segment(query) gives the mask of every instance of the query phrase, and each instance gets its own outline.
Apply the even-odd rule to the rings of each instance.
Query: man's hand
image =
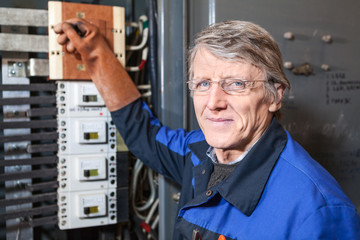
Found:
[[[59,34],[57,41],[59,44],[64,45],[66,50],[70,53],[79,54],[84,63],[88,65],[92,58],[96,58],[98,54],[112,54],[112,51],[109,46],[105,38],[101,34],[97,26],[94,25],[83,19],[75,18],[64,21],[66,22],[55,25],[54,29],[55,33]]]
[[[57,24],[54,28],[55,33],[59,34],[58,43],[65,46],[66,50],[70,53],[76,54],[80,56],[85,66],[86,70],[95,84],[103,98],[109,110],[114,111],[123,107],[140,97],[140,94],[131,79],[128,75],[124,68],[116,58],[113,52],[97,27],[83,19],[76,18],[67,20],[65,22]]]

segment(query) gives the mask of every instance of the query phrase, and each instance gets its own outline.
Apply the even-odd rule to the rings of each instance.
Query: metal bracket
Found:
[[[38,59],[32,58],[25,62],[19,62],[9,61],[8,64],[8,76],[9,78],[16,77],[23,77],[44,76],[48,76],[49,74],[49,61],[46,59]]]

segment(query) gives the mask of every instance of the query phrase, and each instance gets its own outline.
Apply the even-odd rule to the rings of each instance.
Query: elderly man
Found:
[[[68,51],[80,54],[88,72],[102,95],[116,125],[130,150],[150,167],[182,186],[179,208],[173,239],[260,239],[360,239],[360,220],[355,208],[336,182],[279,124],[276,116],[281,106],[281,100],[285,90],[290,84],[283,71],[281,54],[275,41],[264,29],[250,22],[236,21],[223,22],[209,27],[199,34],[189,57],[189,80],[188,85],[192,95],[197,119],[201,130],[187,132],[182,129],[172,130],[161,124],[153,115],[147,106],[140,100],[138,91],[103,39],[96,27],[83,20],[73,19],[55,26],[55,31],[60,34],[58,42],[66,46]],[[76,32],[72,26],[78,26]],[[80,37],[78,31],[83,32]]]

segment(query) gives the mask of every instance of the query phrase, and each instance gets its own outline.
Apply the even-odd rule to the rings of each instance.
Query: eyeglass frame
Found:
[[[219,84],[220,88],[227,93],[230,94],[234,95],[243,93],[245,91],[248,89],[254,88],[255,87],[250,87],[246,84],[248,83],[257,82],[267,82],[267,80],[245,80],[241,78],[224,78],[226,79],[221,79],[216,81],[207,79],[193,79],[186,82],[188,85],[189,90],[193,92],[206,93],[210,90],[211,86],[215,83]],[[239,81],[243,82],[245,87],[243,88],[245,89],[237,90],[227,90],[223,88],[223,84],[228,80],[236,80],[233,82]],[[204,81],[208,83],[209,83],[209,87],[205,90],[199,90],[191,89],[190,84],[192,84],[204,82]]]

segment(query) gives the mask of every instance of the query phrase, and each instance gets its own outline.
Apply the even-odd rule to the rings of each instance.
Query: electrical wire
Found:
[[[140,64],[137,66],[127,66],[126,69],[128,71],[134,72],[137,71],[141,71],[145,66],[147,60],[148,52],[148,47],[145,47],[142,52],[142,56]]]
[[[157,38],[158,34],[157,27],[158,24],[157,19],[157,1],[155,0],[149,0],[148,14],[149,22],[149,38],[148,42],[149,50],[148,62],[147,66],[149,79],[151,86],[152,92],[157,92],[158,86],[158,82],[157,84],[158,78],[158,65],[157,46],[158,42]],[[157,104],[158,106],[157,95],[153,95],[150,100],[152,106],[152,110],[156,116],[158,109]]]
[[[140,219],[145,220],[146,218],[147,217],[139,212],[144,211],[150,208],[154,202],[156,197],[156,191],[155,184],[153,178],[153,170],[149,169],[147,169],[147,173],[150,189],[150,195],[148,199],[144,204],[140,206],[136,205],[135,201],[136,197],[138,181],[139,176],[140,172],[144,166],[140,159],[137,159],[133,169],[132,184],[131,188],[132,190],[132,205],[134,212]]]
[[[141,34],[140,30],[140,26],[144,27],[143,28],[142,31],[142,35],[143,35],[141,43],[138,45],[130,45],[126,46],[126,50],[130,50],[134,51],[136,50],[140,50],[146,45],[148,38],[149,33],[148,24],[148,19],[146,15],[143,15],[139,17],[139,31]]]

